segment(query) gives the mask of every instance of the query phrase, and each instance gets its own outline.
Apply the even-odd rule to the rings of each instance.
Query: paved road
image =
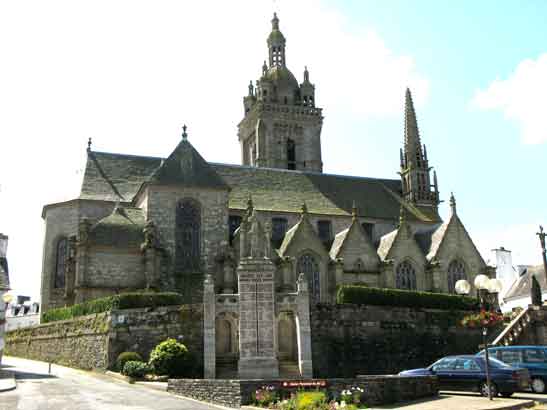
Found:
[[[48,369],[45,363],[9,357],[3,357],[3,366],[7,370],[12,371],[15,375],[17,383],[17,389],[9,392],[0,393],[0,410],[150,410],[218,410],[218,407],[211,406],[194,401],[180,398],[165,392],[158,391],[145,387],[133,385],[109,377],[53,365],[52,374],[48,376]]]

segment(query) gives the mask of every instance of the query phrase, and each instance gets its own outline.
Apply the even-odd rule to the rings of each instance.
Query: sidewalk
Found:
[[[531,407],[535,404],[533,400],[525,399],[496,398],[491,401],[478,395],[468,395],[460,394],[456,395],[450,394],[440,394],[436,399],[427,399],[405,403],[375,407],[369,410],[386,410],[391,409],[414,410],[517,410]]]

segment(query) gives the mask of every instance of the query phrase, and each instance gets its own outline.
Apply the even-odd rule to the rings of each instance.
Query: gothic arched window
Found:
[[[457,281],[462,279],[466,279],[465,268],[464,263],[459,260],[453,260],[448,267],[448,293],[455,293],[455,285]]]
[[[200,234],[201,222],[200,207],[194,202],[189,200],[185,200],[178,203],[176,211],[176,228],[175,232],[176,238],[176,270],[179,272],[198,272],[200,268]]]
[[[320,273],[319,266],[315,258],[312,254],[307,253],[299,257],[297,264],[297,274],[304,273],[306,278],[308,282],[308,287],[311,299],[315,303],[319,302],[320,292]]]
[[[407,261],[404,261],[398,265],[396,269],[396,288],[400,289],[411,290],[416,290],[416,272],[411,263]]]
[[[65,272],[67,259],[68,247],[68,238],[64,237],[58,240],[56,248],[56,260],[54,282],[54,288],[65,288]]]

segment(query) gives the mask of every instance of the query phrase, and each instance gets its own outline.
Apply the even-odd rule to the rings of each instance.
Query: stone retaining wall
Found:
[[[6,349],[5,354],[32,359],[51,362],[76,368],[104,370],[113,367],[120,352],[133,351],[140,353],[146,360],[155,345],[168,338],[175,338],[183,342],[194,356],[196,364],[195,375],[201,377],[203,370],[203,344],[202,305],[184,305],[167,307],[151,308],[126,309],[80,317],[64,321],[59,321],[16,330],[6,333]]]
[[[434,396],[438,394],[438,385],[436,377],[409,377],[387,376],[358,376],[357,378],[327,379],[325,389],[331,395],[338,396],[341,391],[353,387],[360,387],[364,390],[363,401],[369,406],[395,403],[408,400]],[[209,402],[220,405],[236,408],[252,403],[252,396],[255,391],[265,386],[273,386],[277,392],[286,396],[300,388],[288,388],[282,386],[283,380],[243,380],[201,379],[170,379],[168,383],[168,391],[175,394]]]
[[[311,310],[311,329],[314,377],[352,377],[358,374],[393,374],[405,369],[423,367],[446,355],[476,353],[481,342],[480,329],[467,329],[458,325],[459,320],[466,312],[381,306],[362,306],[361,305],[318,305]]]
[[[55,363],[62,365],[84,369],[105,369],[108,365],[108,349],[110,318],[107,312],[93,315],[79,317],[75,319],[50,323],[11,331],[6,333],[6,343],[5,354],[15,356]]]

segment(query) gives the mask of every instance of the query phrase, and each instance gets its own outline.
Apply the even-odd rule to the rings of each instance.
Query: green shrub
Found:
[[[345,285],[338,288],[337,296],[337,303],[342,304],[348,304],[392,306],[422,308],[430,308],[450,310],[477,310],[477,299],[464,296],[436,293],[412,291],[395,289],[364,287],[365,286]]]
[[[127,361],[124,365],[122,372],[122,374],[128,376],[132,378],[139,379],[143,378],[146,374],[150,373],[151,369],[147,363],[140,361]]]
[[[80,316],[100,313],[117,309],[123,309],[164,306],[179,305],[183,304],[183,299],[182,295],[172,292],[154,293],[156,292],[135,292],[133,293],[124,293],[112,296],[87,301],[82,303],[67,307],[48,310],[42,314],[42,318],[41,322],[44,323],[61,320],[65,320]]]
[[[143,362],[142,356],[136,352],[123,352],[118,355],[116,362],[116,369],[121,372],[124,368],[125,363],[129,361],[134,361]]]
[[[327,404],[327,397],[324,391],[303,391],[297,393],[296,400],[296,404],[297,410],[314,410],[319,409],[326,408]]]
[[[151,351],[149,364],[157,375],[167,375],[171,377],[180,377],[191,373],[191,364],[189,358],[189,353],[186,347],[182,344],[171,338],[160,343]]]

